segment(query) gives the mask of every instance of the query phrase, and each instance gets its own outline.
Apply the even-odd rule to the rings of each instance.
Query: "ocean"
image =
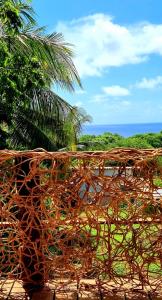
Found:
[[[93,124],[83,125],[81,134],[99,135],[104,133],[107,132],[116,133],[122,136],[127,137],[137,134],[144,133],[157,133],[161,131],[162,131],[162,123],[138,123],[136,124],[123,124],[103,125],[97,125]]]

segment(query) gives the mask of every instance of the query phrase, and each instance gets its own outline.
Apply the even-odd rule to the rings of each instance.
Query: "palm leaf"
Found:
[[[38,29],[30,31],[21,34],[22,43],[24,40],[30,52],[38,58],[44,70],[54,82],[58,84],[62,87],[72,90],[74,90],[74,83],[81,85],[80,79],[74,64],[72,60],[73,56],[73,51],[72,53],[71,45],[64,42],[62,34],[55,33],[48,35],[42,34],[41,30]]]
[[[55,126],[65,121],[65,119],[69,112],[73,110],[72,106],[69,104],[63,99],[53,92],[49,90],[45,89],[34,89],[36,90],[32,90],[28,96],[30,100],[30,107],[26,110],[29,111],[30,109],[30,112],[32,119],[36,119],[39,126]]]
[[[72,60],[73,56],[72,48],[70,44],[64,42],[62,34],[54,33],[49,35],[45,33],[45,28],[36,28],[36,23],[33,17],[33,11],[31,7],[25,4],[20,0],[10,0],[20,13],[20,25],[18,24],[15,31],[5,30],[6,28],[2,21],[0,25],[0,39],[6,42],[11,53],[21,57],[25,56],[37,59],[40,63],[40,68],[44,73],[44,87],[50,86],[52,82],[70,90],[74,90],[75,84],[81,85],[79,76]],[[12,146],[24,145],[29,148],[42,147],[46,148],[48,150],[55,150],[61,147],[66,146],[68,134],[68,130],[64,124],[68,124],[69,120],[74,126],[74,130],[80,126],[80,120],[75,110],[65,101],[53,92],[46,89],[34,89],[23,93],[24,99],[20,104],[19,100],[15,103],[14,112],[11,117],[12,123],[8,125],[13,128],[11,142]],[[0,116],[2,120],[7,116],[0,111]],[[0,5],[5,3],[5,0],[0,0]]]
[[[29,56],[35,56],[39,61],[42,68],[49,79],[53,81],[58,85],[69,90],[74,90],[75,83],[81,87],[80,79],[78,73],[72,60],[73,54],[71,49],[71,45],[64,42],[62,35],[63,34],[55,33],[48,35],[44,35],[42,31],[45,28],[41,28],[34,30],[27,26],[23,32],[16,37],[10,37],[11,51],[17,53],[23,54]],[[8,36],[3,33],[2,39],[8,41]]]
[[[11,52],[22,55],[26,55],[29,57],[36,57],[40,63],[40,65],[46,76],[48,76],[48,82],[54,81],[54,82],[62,87],[70,90],[74,90],[75,83],[81,86],[80,79],[74,64],[72,60],[73,58],[73,53],[71,45],[69,43],[65,43],[62,34],[58,33],[46,34],[45,31],[45,27],[36,27],[36,22],[34,18],[34,12],[31,6],[22,2],[21,0],[10,0],[15,8],[19,13],[18,17],[20,22],[19,26],[16,24],[17,31],[13,34],[12,30],[9,32],[3,23],[4,15],[1,21],[0,38],[8,43]],[[3,4],[5,8],[6,0],[0,0],[1,9],[3,13]]]
[[[73,121],[75,117],[74,128],[76,123],[77,117],[79,121],[78,115],[75,116],[73,109],[69,104],[60,97],[51,91],[47,90],[40,90],[33,90],[28,96],[30,100],[30,106],[26,108],[18,107],[13,119],[13,124],[14,130],[12,136],[12,142],[14,146],[20,145],[24,141],[26,146],[34,148],[37,147],[43,147],[50,151],[51,150],[55,150],[60,148],[66,146],[68,134],[65,127],[66,120],[70,113],[74,115]]]
[[[47,150],[50,151],[54,151],[57,149],[57,145],[51,141],[51,139],[37,126],[31,121],[23,115],[21,114],[17,114],[14,121],[15,121],[13,125],[13,130],[11,138],[11,144],[13,148],[18,147],[24,146],[29,149],[33,149],[42,147]]]
[[[34,12],[33,8],[29,5],[20,0],[10,0],[10,3],[12,3],[13,7],[19,11],[19,17],[22,22],[23,25],[26,21],[28,24],[28,22],[32,24],[32,25],[36,25],[36,22],[34,18],[35,13]],[[7,1],[5,0],[0,0],[0,7],[4,6],[4,8]]]

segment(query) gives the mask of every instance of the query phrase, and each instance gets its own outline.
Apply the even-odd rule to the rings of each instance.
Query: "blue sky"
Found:
[[[53,31],[62,32],[66,41],[74,44],[75,57],[74,61],[81,78],[84,89],[83,91],[77,89],[73,95],[58,89],[57,93],[73,105],[84,107],[88,113],[92,116],[94,124],[106,124],[162,122],[162,0],[61,0],[57,1],[51,0],[33,0],[32,3],[37,15],[39,25],[46,25],[49,32]]]

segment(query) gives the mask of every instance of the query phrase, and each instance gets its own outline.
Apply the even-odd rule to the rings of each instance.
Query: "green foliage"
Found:
[[[0,17],[3,27],[5,27],[5,31],[8,33],[9,31],[10,35],[12,33],[17,33],[22,26],[23,25],[19,16],[19,11],[18,7],[15,6],[13,2],[9,0],[10,1],[4,1],[2,0],[0,3]]]
[[[76,84],[81,85],[79,77],[72,60],[73,54],[69,45],[64,42],[61,34],[53,33],[49,35],[45,34],[45,28],[38,28],[34,16],[34,12],[29,1],[17,0],[0,0],[0,148],[15,148],[22,149],[26,148],[30,149],[40,147],[50,150],[56,150],[66,145],[68,138],[68,129],[64,130],[65,118],[73,112],[73,108],[64,100],[50,90],[51,84],[55,83],[63,88],[73,90]],[[74,125],[70,127],[70,131],[75,131],[80,121],[78,112],[76,113]]]
[[[90,122],[91,121],[91,117],[86,112],[83,108],[73,107],[71,111],[68,114],[65,121],[64,126],[64,130],[67,142],[65,143],[69,146],[65,149],[68,150],[76,151],[77,147],[77,142],[78,136],[81,130],[81,125],[86,122]]]
[[[162,189],[162,179],[158,177],[155,177],[154,180],[154,185],[158,187],[161,187]]]
[[[116,147],[133,148],[141,149],[144,148],[158,148],[162,147],[162,131],[158,133],[156,133],[138,134],[131,137],[125,138],[117,134],[113,134],[107,132],[101,135],[96,136],[94,135],[84,135],[80,137],[79,142],[84,144],[85,146],[83,150],[91,151],[100,150],[108,150]],[[159,163],[160,165],[160,161],[159,159]]]
[[[9,53],[6,46],[1,42],[0,49],[0,69],[1,67],[0,80],[1,84],[0,87],[0,93],[1,97],[4,102],[9,102],[11,107],[19,98],[19,105],[22,100],[23,104],[25,99],[26,101],[28,96],[24,97],[31,88],[35,88],[45,86],[45,77],[41,69],[38,59],[34,57],[28,58],[22,55]]]
[[[83,150],[93,151],[98,150],[108,150],[108,149],[116,147],[117,143],[118,145],[122,143],[123,137],[117,134],[113,134],[109,132],[107,132],[102,135],[94,136],[96,135],[84,135],[80,137],[79,142],[79,143],[83,143],[85,146],[85,148]]]

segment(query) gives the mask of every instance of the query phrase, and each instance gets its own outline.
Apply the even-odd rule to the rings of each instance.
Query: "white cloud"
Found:
[[[115,98],[118,99],[119,97],[123,97],[128,96],[130,95],[130,91],[126,88],[122,87],[118,85],[114,85],[112,86],[102,87],[102,89],[103,93],[94,95],[92,99],[88,102],[97,103],[105,103]],[[131,103],[130,102],[125,100],[119,103],[123,104],[121,105],[127,106]]]
[[[115,23],[111,16],[103,14],[96,14],[74,20],[70,22],[59,22],[56,29],[58,31],[63,32],[65,39],[75,45],[75,50],[76,55],[75,62],[76,66],[81,76],[87,76],[102,75],[105,68],[122,66],[128,64],[136,64],[147,60],[151,54],[157,54],[162,55],[162,24],[156,25],[158,24],[145,23],[137,24],[130,26],[125,26]]]
[[[75,103],[74,102],[73,106],[82,107],[83,105],[84,104],[80,101],[79,101]]]
[[[81,90],[75,90],[75,93],[79,95],[82,95],[88,93],[84,90],[80,89]]]
[[[108,97],[104,94],[97,94],[96,96],[95,94],[89,102],[92,103],[103,103],[108,101]]]
[[[136,88],[145,89],[154,89],[158,87],[162,86],[162,76],[157,76],[157,77],[149,79],[145,78],[144,78],[134,86],[138,87]]]
[[[126,88],[122,87],[118,85],[114,85],[114,86],[103,87],[103,90],[106,95],[116,97],[121,97],[130,95],[130,91]]]

